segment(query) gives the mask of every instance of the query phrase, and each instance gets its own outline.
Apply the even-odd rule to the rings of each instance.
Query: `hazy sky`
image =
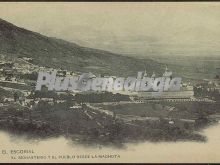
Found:
[[[156,54],[160,55],[173,54],[182,54],[187,55],[189,54],[198,55],[210,53],[211,54],[219,55],[220,51],[220,3],[216,2],[186,3],[152,3],[148,2],[144,3],[121,3],[117,2],[113,3],[97,3],[93,2],[89,3],[41,3],[8,3],[0,2],[0,17],[21,27],[38,32],[45,35],[60,38],[77,43],[81,45],[108,50],[115,52],[143,55]]]

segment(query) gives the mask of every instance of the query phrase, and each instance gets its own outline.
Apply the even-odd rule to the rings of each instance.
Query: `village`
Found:
[[[42,88],[42,91],[35,91],[37,77],[39,71],[46,71],[50,72],[55,69],[34,65],[33,58],[21,57],[11,60],[1,55],[0,70],[0,88],[1,92],[0,99],[0,124],[1,128],[21,133],[27,132],[41,137],[63,135],[74,138],[74,140],[85,140],[98,139],[104,142],[109,141],[109,138],[115,142],[119,139],[124,139],[124,136],[129,139],[134,139],[136,134],[141,134],[142,138],[154,139],[152,134],[155,134],[162,138],[167,140],[180,138],[180,135],[184,135],[186,139],[196,139],[205,140],[202,136],[194,133],[194,131],[208,124],[218,122],[220,117],[218,110],[216,108],[219,104],[219,80],[203,80],[208,82],[208,86],[197,85],[182,84],[182,91],[176,92],[164,92],[164,95],[156,96],[152,95],[152,92],[135,92],[128,93],[94,92],[83,93],[71,91],[48,91],[47,88]],[[64,76],[68,75],[73,76],[79,74],[69,71],[56,68],[58,76]],[[197,104],[204,104],[204,110],[199,109],[193,110]],[[170,76],[170,71],[166,68],[164,76]],[[131,135],[130,132],[135,130],[137,132]],[[205,108],[211,105],[209,111]],[[183,104],[186,109],[182,110]],[[156,126],[156,130],[151,128]],[[179,130],[173,132],[172,129]],[[164,135],[160,134],[164,131]]]

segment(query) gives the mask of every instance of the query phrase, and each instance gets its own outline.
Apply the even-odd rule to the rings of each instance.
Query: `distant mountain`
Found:
[[[11,56],[15,58],[21,56],[30,57],[34,59],[33,63],[42,66],[57,68],[61,68],[73,71],[84,72],[92,72],[96,74],[100,73],[101,74],[128,76],[136,75],[138,71],[143,71],[146,67],[146,70],[150,73],[154,71],[161,74],[164,70],[164,65],[149,59],[145,59],[143,60],[112,53],[106,51],[95,49],[83,47],[76,44],[59,39],[44,36],[38,33],[27,30],[16,26],[4,20],[0,19],[0,53],[5,54]]]

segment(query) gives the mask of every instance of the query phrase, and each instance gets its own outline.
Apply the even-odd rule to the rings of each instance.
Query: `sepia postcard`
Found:
[[[0,163],[220,163],[220,27],[220,3],[215,2],[82,2],[0,2]]]

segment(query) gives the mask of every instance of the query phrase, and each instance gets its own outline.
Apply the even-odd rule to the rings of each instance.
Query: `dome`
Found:
[[[170,77],[172,75],[172,71],[171,71],[166,67],[165,71],[163,75],[163,77]]]
[[[155,78],[156,76],[154,72],[153,73],[151,77],[151,78]]]

